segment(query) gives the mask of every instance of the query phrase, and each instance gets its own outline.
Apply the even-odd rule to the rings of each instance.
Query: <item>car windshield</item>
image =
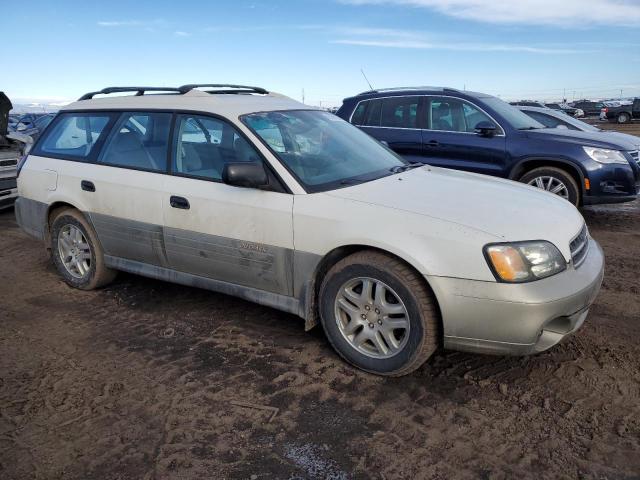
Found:
[[[370,181],[400,171],[407,163],[390,150],[365,133],[331,113],[319,111],[295,110],[291,111],[266,112],[243,115],[242,120],[268,147],[309,192],[319,192]]]
[[[590,132],[598,132],[602,131],[602,130],[592,125],[582,121],[574,118],[570,116],[567,118],[562,117],[562,121],[569,123],[574,126],[580,130]]]
[[[515,107],[495,97],[487,97],[482,99],[487,106],[491,108],[508,122],[512,128],[519,130],[542,129],[546,127],[530,117]]]

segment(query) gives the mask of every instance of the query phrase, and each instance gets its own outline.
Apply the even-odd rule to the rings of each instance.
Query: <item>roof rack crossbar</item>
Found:
[[[83,100],[92,99],[95,95],[102,94],[122,93],[127,92],[136,92],[135,96],[140,96],[145,94],[145,92],[158,91],[168,92],[185,93],[181,89],[172,87],[108,87],[98,91],[90,92],[85,94],[79,98],[79,101]]]
[[[264,88],[251,86],[230,84],[187,84],[177,88],[182,93],[186,93],[194,89],[203,87],[206,88],[221,88],[219,89],[227,88],[232,90],[222,90],[214,93],[240,93],[251,92],[261,94],[266,94],[270,93]]]

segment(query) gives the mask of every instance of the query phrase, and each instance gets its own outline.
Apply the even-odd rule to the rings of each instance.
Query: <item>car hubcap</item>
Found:
[[[91,250],[88,242],[80,229],[73,225],[66,225],[60,229],[58,236],[58,246],[59,256],[66,270],[75,278],[82,278],[88,274],[91,266]]]
[[[389,358],[400,352],[408,342],[410,328],[409,317],[406,307],[398,295],[387,285],[381,281],[366,277],[360,277],[348,281],[340,289],[335,301],[335,316],[338,327],[342,335],[352,347],[362,354],[372,358]]]
[[[541,189],[548,191],[568,200],[569,198],[569,193],[567,188],[565,184],[557,178],[549,176],[540,176],[534,178],[528,182],[528,185],[534,186]]]

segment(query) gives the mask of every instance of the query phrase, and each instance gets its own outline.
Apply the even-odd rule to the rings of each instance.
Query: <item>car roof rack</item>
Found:
[[[250,93],[266,94],[270,93],[265,88],[251,86],[230,84],[187,84],[177,88],[183,94],[195,89],[206,88],[215,89],[207,92],[213,94],[227,94]]]
[[[424,90],[437,91],[444,91],[459,92],[459,90],[451,88],[444,87],[424,86],[416,86],[412,87],[398,87],[384,88],[374,89],[362,92],[355,96],[368,94],[373,93],[395,92],[412,91]]]
[[[135,96],[140,96],[145,94],[145,92],[165,92],[184,93],[180,89],[172,87],[108,87],[98,91],[90,92],[85,94],[79,98],[79,101],[91,99],[96,95],[101,94],[107,94],[129,92],[136,92]]]

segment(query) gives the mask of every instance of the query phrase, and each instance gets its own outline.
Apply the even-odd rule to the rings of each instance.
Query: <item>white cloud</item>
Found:
[[[613,25],[638,26],[640,22],[640,3],[636,0],[472,0],[339,0],[343,3],[358,5],[392,4],[406,6],[426,8],[453,17],[490,23],[511,24],[529,24],[571,27],[580,27],[592,25]]]
[[[442,43],[432,43],[416,40],[371,40],[344,39],[340,40],[334,40],[329,43],[361,46],[412,49],[437,50],[462,51],[473,52],[513,52],[543,54],[567,54],[588,53],[585,51],[581,51],[570,49],[559,49],[520,45],[488,44]]]
[[[174,34],[175,36],[182,37],[186,37],[191,36],[191,34],[187,32],[183,31],[175,31]]]
[[[515,52],[537,54],[565,54],[594,53],[593,49],[577,48],[571,45],[531,45],[495,43],[483,43],[475,41],[467,37],[435,35],[423,32],[408,30],[400,30],[385,28],[343,28],[334,32],[342,38],[331,39],[329,43],[338,44],[371,47],[406,49],[437,50],[476,52]]]
[[[166,21],[162,19],[154,19],[152,20],[129,20],[107,21],[98,21],[96,25],[103,27],[144,27],[150,28],[151,27],[160,27],[168,25]]]

